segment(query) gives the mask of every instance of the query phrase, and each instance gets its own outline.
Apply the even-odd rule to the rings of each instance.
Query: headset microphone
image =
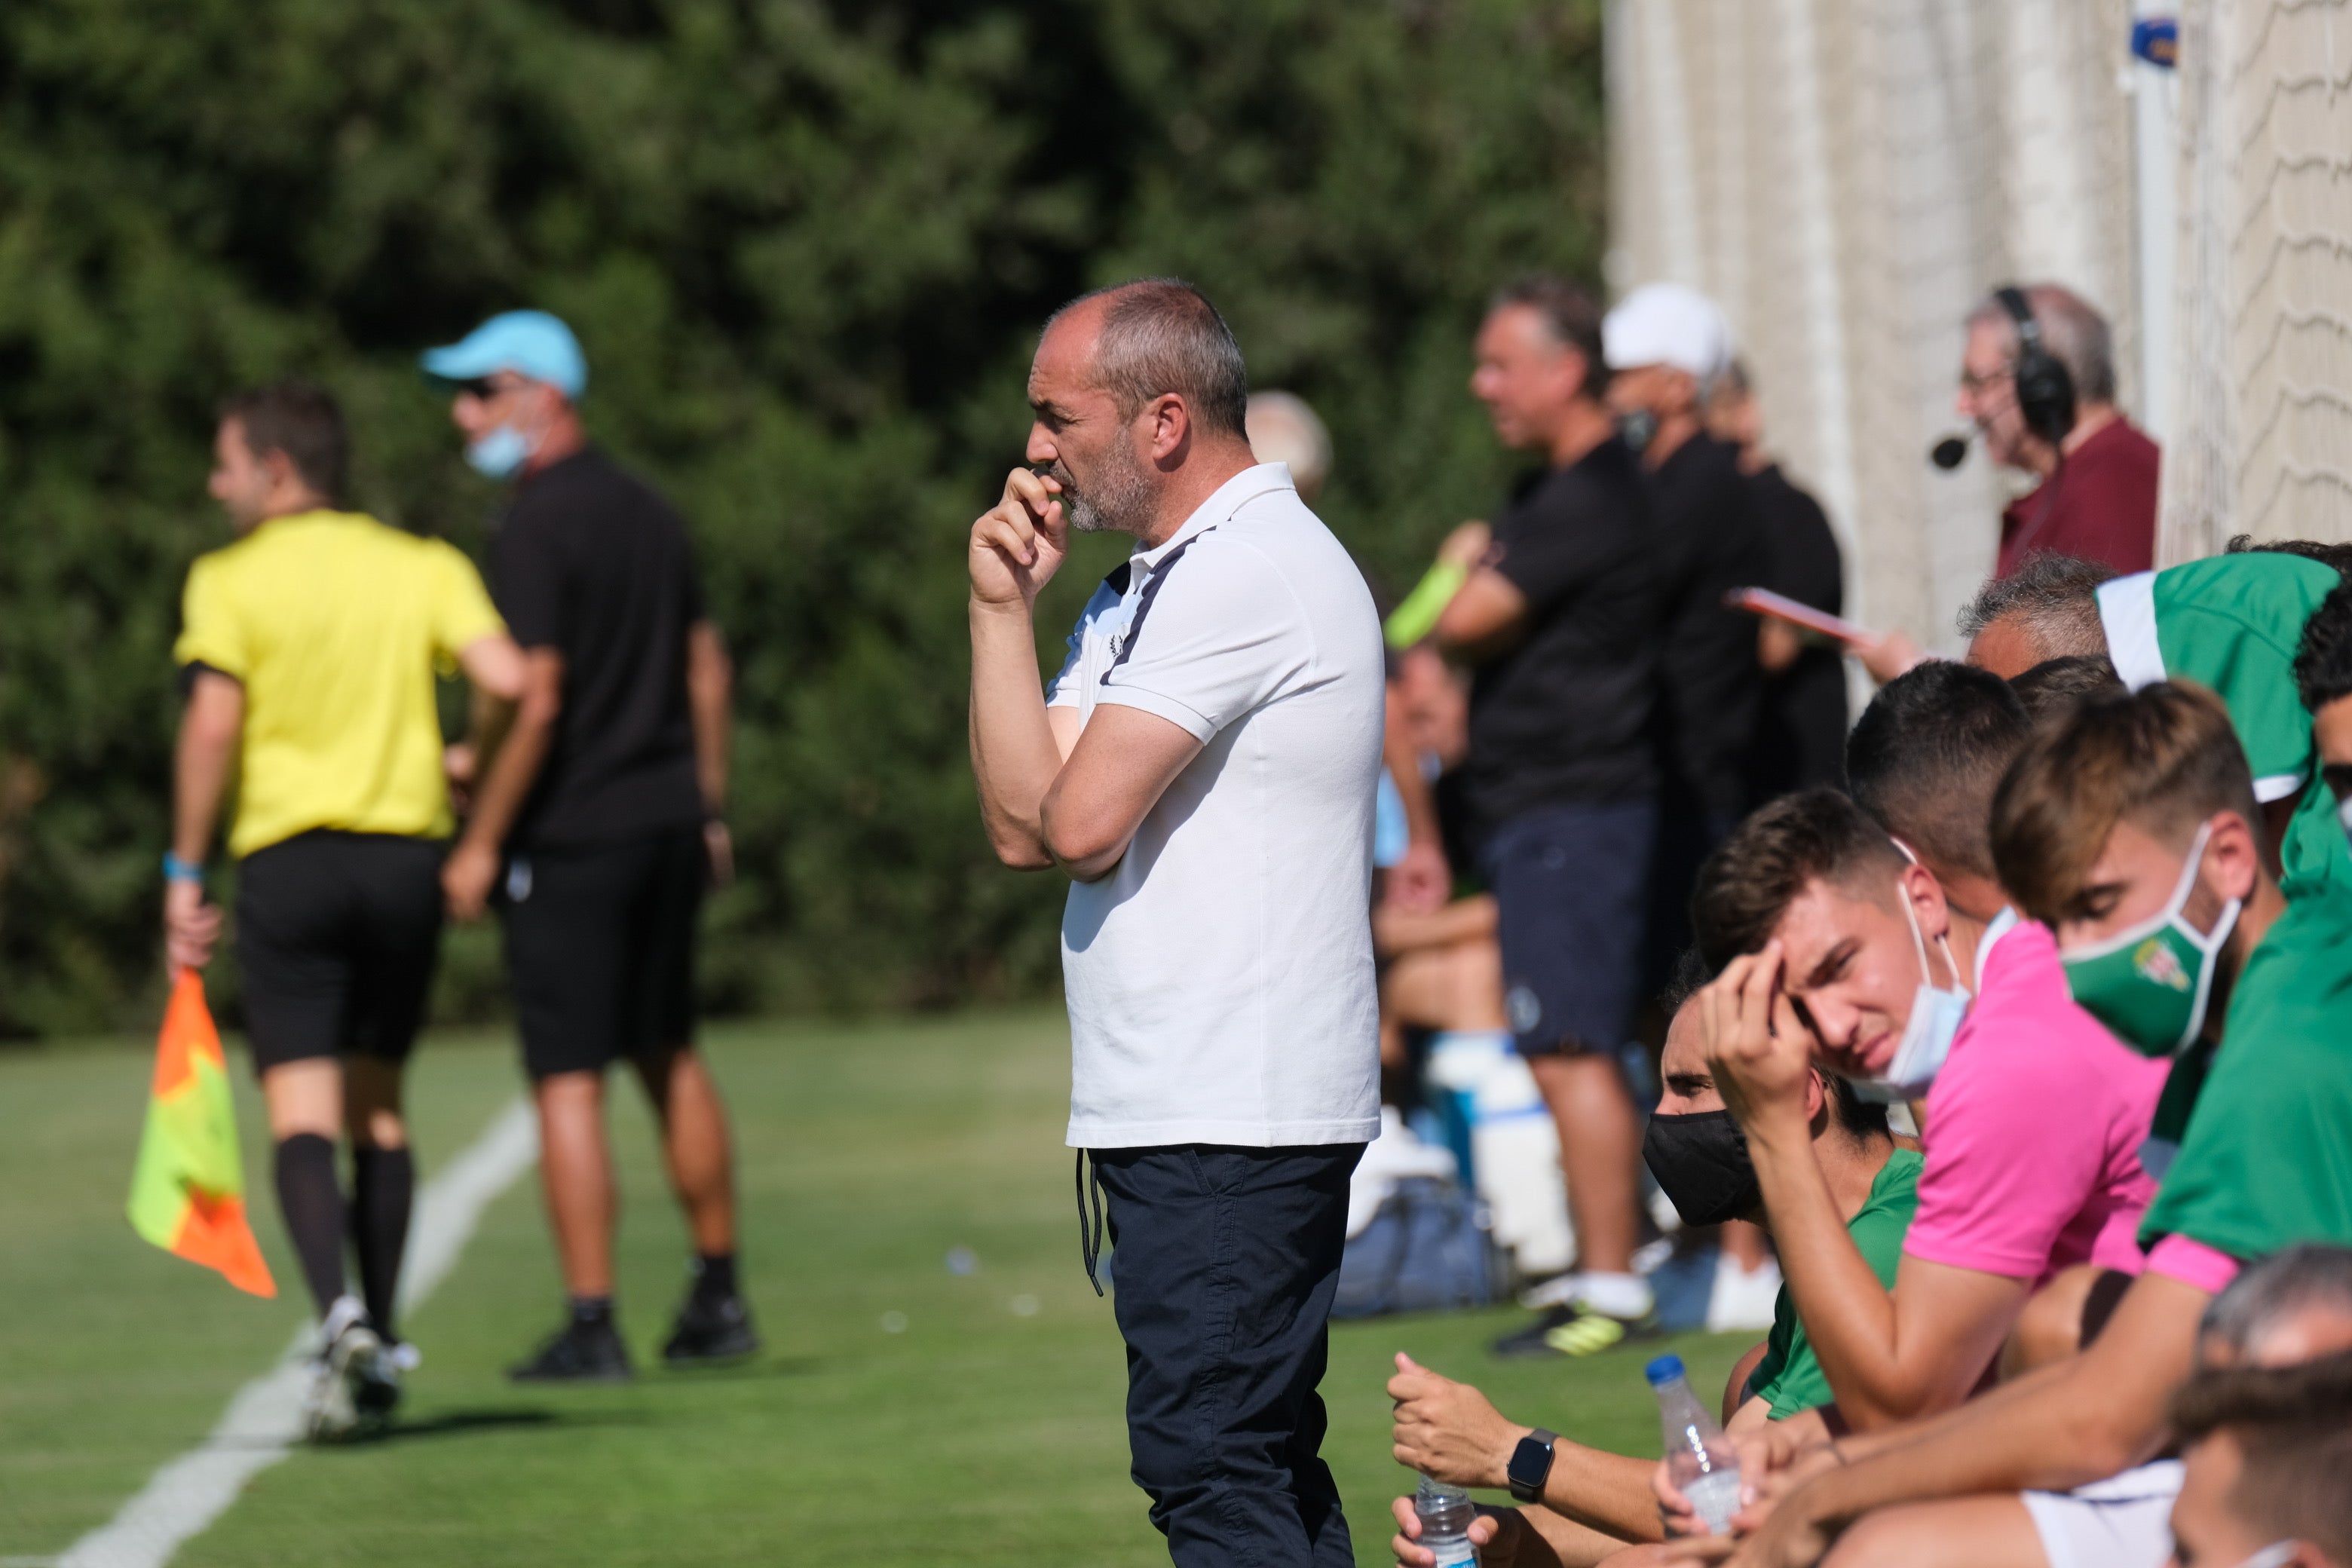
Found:
[[[1948,436],[1936,443],[1929,452],[1930,461],[1940,469],[1948,470],[1955,469],[1965,460],[1971,437],[1971,434],[1957,434]]]

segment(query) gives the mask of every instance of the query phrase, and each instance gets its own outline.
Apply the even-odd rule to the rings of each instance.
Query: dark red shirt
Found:
[[[2160,448],[2120,415],[2084,441],[2041,486],[2019,499],[2005,511],[1995,577],[2007,577],[2031,554],[2055,553],[2104,563],[2126,574],[2152,569]]]

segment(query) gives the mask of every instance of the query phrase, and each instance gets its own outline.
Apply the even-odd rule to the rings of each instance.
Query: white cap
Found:
[[[1654,282],[1634,289],[1607,313],[1602,324],[1603,356],[1611,370],[1627,370],[1664,363],[1705,380],[1721,372],[1730,360],[1730,331],[1722,312],[1711,300],[1685,285]]]

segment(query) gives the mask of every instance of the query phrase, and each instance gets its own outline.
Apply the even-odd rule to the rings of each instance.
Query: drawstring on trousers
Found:
[[[1082,1257],[1087,1278],[1099,1298],[1106,1294],[1097,1275],[1097,1264],[1101,1255],[1105,1219],[1105,1211],[1097,1165],[1095,1170],[1093,1182],[1089,1183],[1087,1150],[1080,1149],[1076,1152],[1076,1180]],[[1088,1191],[1091,1184],[1094,1199],[1094,1210],[1090,1223],[1088,1212]]]

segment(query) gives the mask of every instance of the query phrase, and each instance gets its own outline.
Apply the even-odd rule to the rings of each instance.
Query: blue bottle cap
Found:
[[[1650,1362],[1644,1369],[1646,1380],[1654,1387],[1685,1376],[1685,1363],[1677,1354],[1664,1354]]]

